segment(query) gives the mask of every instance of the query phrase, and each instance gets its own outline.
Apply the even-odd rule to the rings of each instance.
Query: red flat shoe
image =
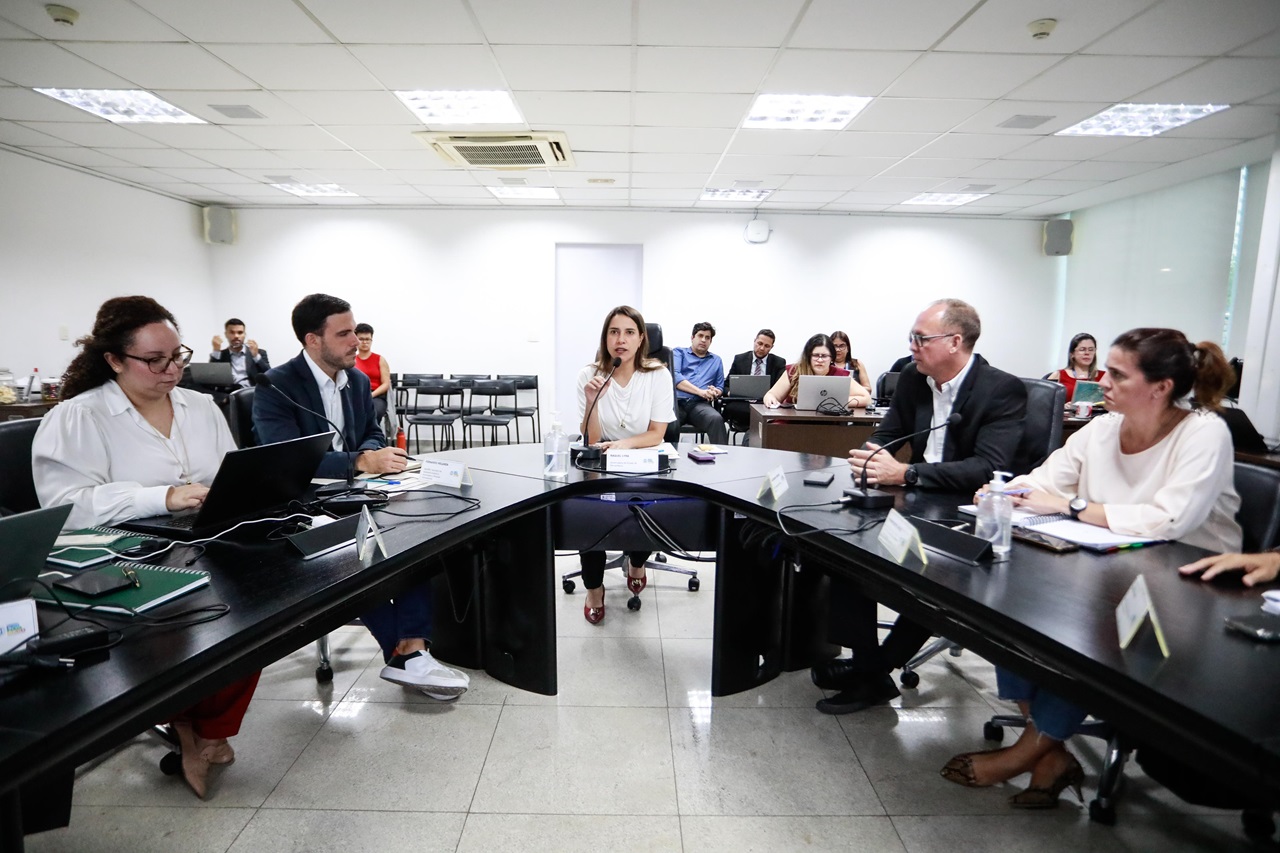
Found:
[[[596,608],[588,605],[584,605],[584,616],[587,621],[592,624],[599,624],[605,616],[606,609],[604,603],[600,607]]]
[[[638,595],[647,587],[647,571],[646,574],[638,578],[631,577],[628,572],[627,583],[629,591],[634,595]]]

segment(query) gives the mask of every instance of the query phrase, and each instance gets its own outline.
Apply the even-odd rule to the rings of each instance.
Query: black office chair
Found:
[[[462,389],[456,381],[438,378],[419,380],[416,386],[417,400],[412,410],[403,415],[406,424],[407,438],[413,445],[415,452],[420,452],[420,428],[429,427],[431,431],[432,451],[453,448],[455,444],[454,425],[460,417],[460,403],[453,403],[453,397],[461,401]],[[441,441],[437,441],[436,429],[440,429]],[[433,400],[430,404],[423,403],[424,399]]]
[[[228,414],[230,427],[233,437],[240,449],[258,446],[258,442],[253,429],[253,399],[255,391],[253,387],[236,389],[230,396]]]
[[[481,444],[484,444],[485,427],[489,429],[489,444],[497,444],[497,429],[501,426],[506,432],[506,443],[511,444],[511,425],[515,418],[513,411],[517,397],[516,382],[508,380],[476,380],[472,386],[468,406],[462,417],[464,446],[471,446],[471,428],[481,427]],[[508,413],[501,413],[497,410],[500,406]]]
[[[538,390],[538,376],[526,374],[497,374],[497,380],[509,380],[515,382],[517,397],[513,406],[496,405],[492,410],[494,414],[510,414],[514,416],[517,443],[521,443],[519,422],[521,418],[528,418],[534,430],[535,443],[543,437],[540,425],[540,398]],[[519,406],[519,391],[533,391],[534,399],[534,406]]]
[[[900,373],[894,372],[884,372],[876,380],[875,394],[878,405],[887,405],[891,400],[896,390]]]
[[[40,504],[34,486],[32,471],[32,442],[41,421],[37,417],[0,422],[0,471],[5,472],[0,478],[0,515],[20,513],[40,508]]]

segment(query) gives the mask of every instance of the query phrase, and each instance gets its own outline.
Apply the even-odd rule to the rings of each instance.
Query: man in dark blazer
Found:
[[[299,302],[292,312],[292,326],[304,349],[297,357],[267,373],[272,385],[258,387],[254,394],[253,417],[255,434],[265,444],[333,430],[326,418],[341,429],[317,470],[317,478],[346,478],[350,470],[378,475],[403,471],[408,461],[404,451],[388,446],[374,414],[368,377],[354,367],[357,345],[354,317],[348,302],[326,294],[312,294]],[[469,686],[469,676],[435,661],[428,650],[432,631],[433,601],[429,582],[408,590],[359,617],[379,643],[386,663],[380,677],[418,690],[443,702],[458,698]]]
[[[211,363],[232,363],[234,376],[237,387],[249,387],[254,384],[254,379],[258,374],[267,372],[271,367],[266,349],[259,347],[255,340],[247,339],[244,321],[234,317],[227,320],[224,325],[227,347],[222,349],[223,337],[215,335],[212,339]]]
[[[992,480],[994,470],[1010,471],[1022,437],[1027,397],[1023,381],[995,368],[973,350],[981,331],[980,319],[973,307],[956,298],[936,301],[917,317],[910,336],[913,363],[903,368],[890,409],[864,448],[850,450],[849,461],[856,482],[866,469],[867,486],[907,486],[972,494]],[[817,703],[818,710],[831,714],[848,713],[888,701],[900,695],[889,673],[908,662],[929,638],[931,631],[901,616],[881,647],[877,638],[876,602],[857,592],[849,582],[833,577],[831,593],[831,640],[854,650],[851,658],[828,661],[813,668],[812,677],[817,685],[840,692]],[[911,439],[910,463],[898,462],[890,449],[876,455],[876,449],[914,432],[945,423],[953,413],[962,417],[959,422]]]
[[[776,338],[772,330],[765,328],[758,332],[753,345],[753,350],[735,355],[727,375],[769,375],[770,385],[775,384],[785,371],[786,363],[782,357],[771,353]],[[723,417],[736,431],[745,433],[749,425],[749,404],[743,401],[727,400],[722,403]],[[731,382],[727,392],[733,394]]]

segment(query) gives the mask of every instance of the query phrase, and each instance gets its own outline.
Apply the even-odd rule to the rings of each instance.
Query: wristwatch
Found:
[[[1068,506],[1070,517],[1074,520],[1078,519],[1080,514],[1087,508],[1088,502],[1083,498],[1077,495],[1070,500]]]
[[[904,483],[907,485],[913,486],[917,484],[919,475],[915,465],[910,465],[905,469],[904,476]]]

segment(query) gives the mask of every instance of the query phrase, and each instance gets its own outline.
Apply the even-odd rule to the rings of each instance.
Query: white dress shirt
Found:
[[[210,396],[178,387],[170,392],[175,418],[167,440],[140,415],[114,380],[58,404],[44,416],[33,443],[32,462],[35,487],[42,506],[74,504],[65,529],[107,525],[121,520],[167,514],[165,500],[169,488],[186,482],[211,484],[226,452],[236,449],[226,420]]]
[[[932,377],[926,377],[927,383],[933,393],[933,413],[930,426],[935,427],[946,422],[951,414],[957,393],[973,364],[974,360],[972,352],[969,359],[957,375],[950,380],[939,385]],[[928,463],[939,463],[943,461],[947,428],[933,430],[929,435],[924,454],[924,461]]]
[[[341,430],[332,440],[332,449],[336,451],[345,451],[342,434],[345,429],[345,418],[342,402],[342,392],[348,385],[348,377],[345,371],[338,371],[336,380],[332,378],[313,361],[309,354],[304,351],[303,356],[317,383],[324,408],[324,415]]]

